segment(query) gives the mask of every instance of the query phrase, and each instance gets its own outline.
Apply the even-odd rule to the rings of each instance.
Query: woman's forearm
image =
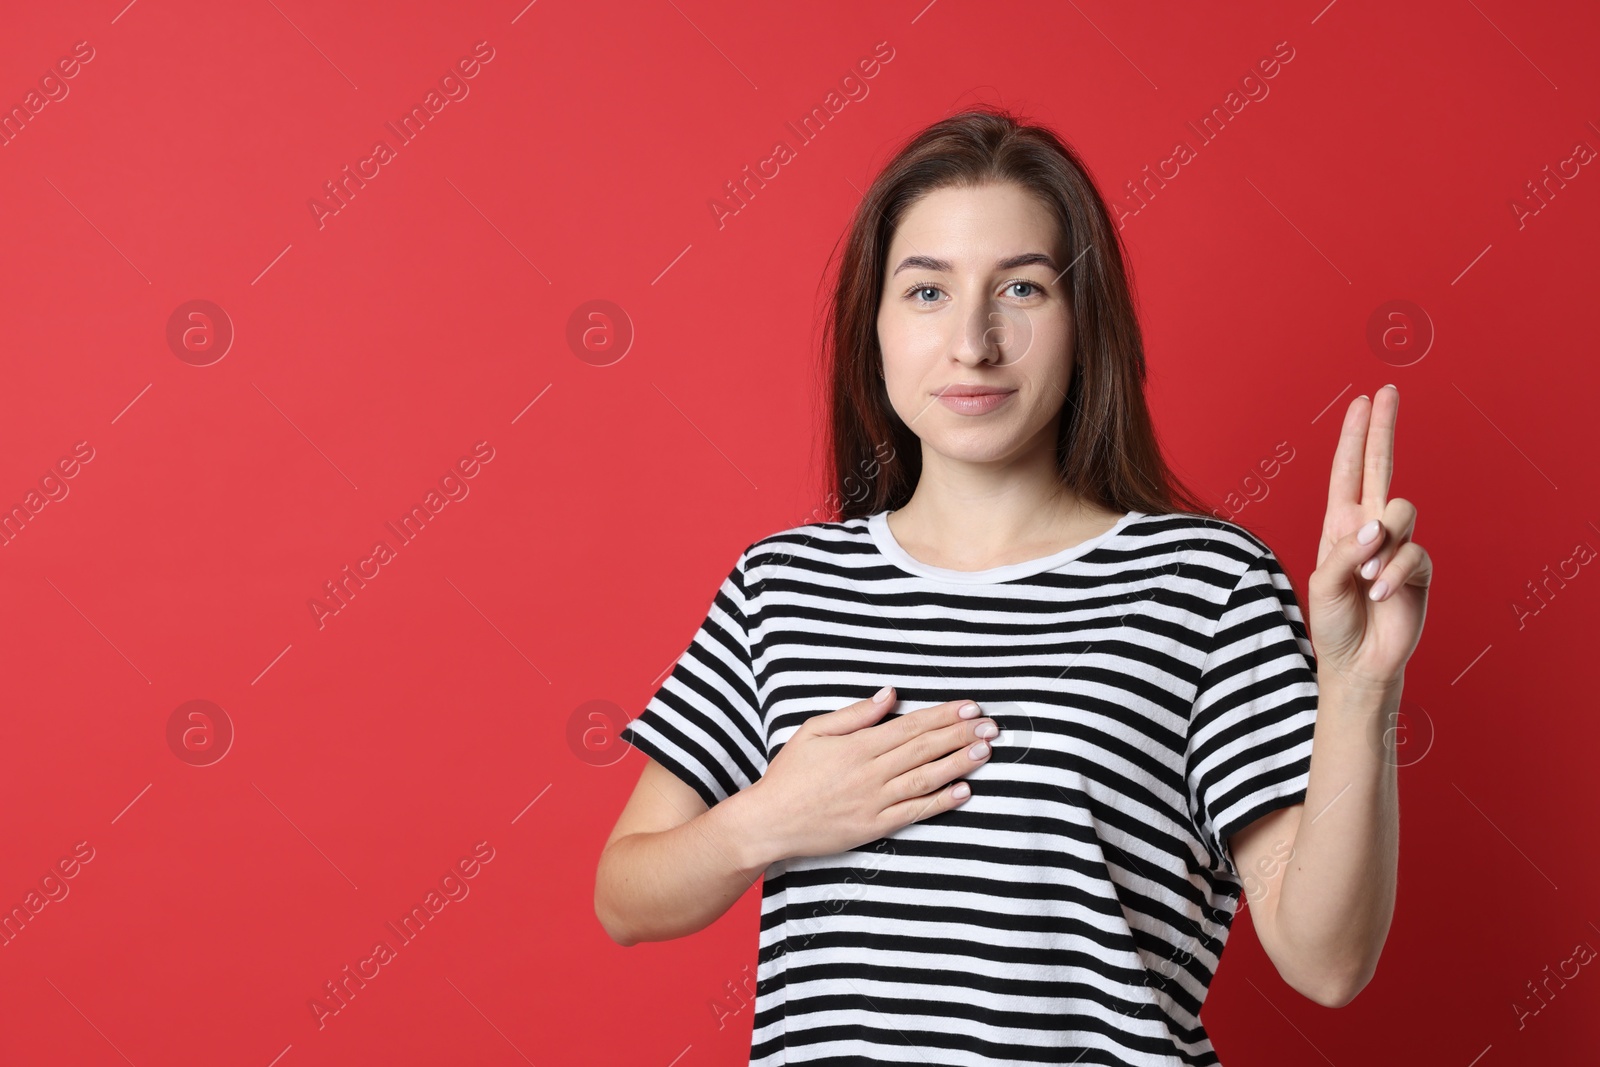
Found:
[[[603,851],[596,874],[596,913],[610,937],[625,946],[645,941],[669,940],[697,932],[716,920],[759,880],[766,867],[777,858],[762,840],[758,808],[752,787],[732,795],[688,821],[665,831],[633,833],[615,840]]]
[[[1372,976],[1388,932],[1395,907],[1398,860],[1398,769],[1390,732],[1400,699],[1400,686],[1378,693],[1356,691],[1319,671],[1319,703],[1309,784],[1291,861],[1283,877],[1275,918],[1278,935],[1296,970],[1330,991],[1335,1002],[1353,998]]]

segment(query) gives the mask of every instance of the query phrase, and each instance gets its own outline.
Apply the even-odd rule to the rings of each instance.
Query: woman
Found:
[[[983,109],[940,121],[911,140],[871,186],[851,227],[830,316],[831,439],[840,518],[780,531],[744,549],[671,676],[621,736],[650,757],[597,869],[596,915],[619,944],[679,937],[707,926],[764,875],[751,1064],[889,1062],[928,1064],[1217,1064],[1199,1013],[1244,891],[1263,947],[1289,985],[1321,1005],[1343,1006],[1371,979],[1393,914],[1398,846],[1396,768],[1388,740],[1408,658],[1419,640],[1431,562],[1411,538],[1416,508],[1388,494],[1398,393],[1391,386],[1349,404],[1336,453],[1318,564],[1309,581],[1310,637],[1290,581],[1267,545],[1239,525],[1211,516],[1163,462],[1143,396],[1145,360],[1118,239],[1104,203],[1074,153],[1047,130]]]

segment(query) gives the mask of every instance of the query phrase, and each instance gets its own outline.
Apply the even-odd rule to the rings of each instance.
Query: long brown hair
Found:
[[[1145,400],[1146,360],[1120,236],[1096,187],[1075,151],[1047,127],[1025,124],[1007,110],[983,106],[940,120],[911,137],[884,167],[859,203],[847,234],[826,317],[822,369],[831,395],[825,447],[831,458],[829,502],[838,504],[840,521],[904,506],[916,487],[922,464],[920,441],[891,408],[882,378],[876,323],[890,241],[904,214],[921,198],[937,189],[1010,182],[1029,190],[1054,212],[1065,238],[1075,335],[1073,365],[1057,442],[1056,467],[1061,483],[1086,501],[1112,511],[1211,513],[1208,505],[1176,476],[1163,458]]]

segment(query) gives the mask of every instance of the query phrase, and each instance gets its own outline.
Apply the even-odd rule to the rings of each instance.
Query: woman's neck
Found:
[[[1064,489],[1035,494],[1017,491],[965,495],[925,491],[921,483],[906,506],[889,514],[888,521],[896,542],[916,559],[931,566],[968,571],[984,570],[1052,555],[1105,532],[1126,515],[1087,502]]]

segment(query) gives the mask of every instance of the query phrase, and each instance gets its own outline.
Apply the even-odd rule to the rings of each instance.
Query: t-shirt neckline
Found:
[[[887,522],[888,509],[867,516],[867,530],[875,545],[885,558],[901,569],[915,575],[941,581],[963,584],[996,584],[1046,572],[1082,556],[1116,535],[1145,513],[1132,509],[1106,531],[1053,554],[979,571],[968,571],[937,567],[918,560],[907,552],[896,540]]]

